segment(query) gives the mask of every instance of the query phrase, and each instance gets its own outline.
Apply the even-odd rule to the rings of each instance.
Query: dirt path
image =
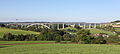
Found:
[[[26,45],[37,44],[57,44],[55,43],[16,43],[14,44],[0,44],[1,45]]]

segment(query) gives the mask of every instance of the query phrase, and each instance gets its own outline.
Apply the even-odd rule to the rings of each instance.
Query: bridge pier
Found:
[[[52,29],[54,29],[54,24],[52,24]]]
[[[48,27],[51,28],[50,24],[48,24]]]
[[[83,29],[86,29],[86,24],[84,24]]]
[[[105,26],[107,26],[106,23]]]
[[[91,29],[91,24],[89,24],[89,29]]]
[[[59,24],[57,24],[57,29],[61,29],[59,27]]]
[[[79,28],[81,25],[82,24],[79,24]]]
[[[75,28],[75,25],[77,24],[73,24],[73,28]]]
[[[63,27],[62,27],[64,30],[64,23],[63,25],[62,23]]]
[[[102,26],[102,24],[100,24],[100,29]]]
[[[96,26],[98,25],[94,24],[94,28],[98,27]]]

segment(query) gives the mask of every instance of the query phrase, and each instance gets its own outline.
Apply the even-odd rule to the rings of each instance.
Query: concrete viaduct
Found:
[[[91,23],[77,22],[41,22],[37,23],[39,22],[33,23],[27,22],[23,23],[25,22],[21,22],[17,23],[9,23],[11,24],[15,24],[29,27],[35,25],[41,25],[50,29],[53,28],[55,28],[54,25],[57,25],[57,29],[64,29],[65,27],[65,25],[69,25],[70,26],[75,27],[75,25],[77,25],[84,29],[89,29],[99,27],[110,25],[113,25],[113,23]],[[62,25],[62,27],[59,26]]]

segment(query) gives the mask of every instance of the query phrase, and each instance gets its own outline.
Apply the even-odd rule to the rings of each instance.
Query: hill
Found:
[[[91,31],[89,32],[93,34],[101,33],[105,33],[109,35],[112,35],[113,36],[117,34],[109,31],[106,31],[98,29],[87,29]],[[74,35],[78,30],[75,28],[68,27],[63,30],[66,30],[67,32],[74,33]],[[75,30],[76,32],[74,32]],[[68,30],[69,29],[71,30]],[[73,32],[70,32],[71,31]]]
[[[12,29],[0,27],[0,36],[1,38],[4,34],[5,33],[9,32],[13,34],[40,34],[38,32],[28,31],[22,30]]]
[[[120,20],[115,20],[117,21],[113,21],[110,23],[116,23],[120,22]]]
[[[109,31],[106,31],[98,29],[89,29],[91,33],[95,34],[98,33],[105,33],[109,35],[115,35],[117,34]]]

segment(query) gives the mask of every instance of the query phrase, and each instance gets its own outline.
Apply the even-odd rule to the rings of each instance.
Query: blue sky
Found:
[[[0,22],[11,21],[16,21],[16,19],[18,19],[17,21],[42,21],[59,22],[108,22],[116,20],[120,20],[120,0],[0,0]]]

